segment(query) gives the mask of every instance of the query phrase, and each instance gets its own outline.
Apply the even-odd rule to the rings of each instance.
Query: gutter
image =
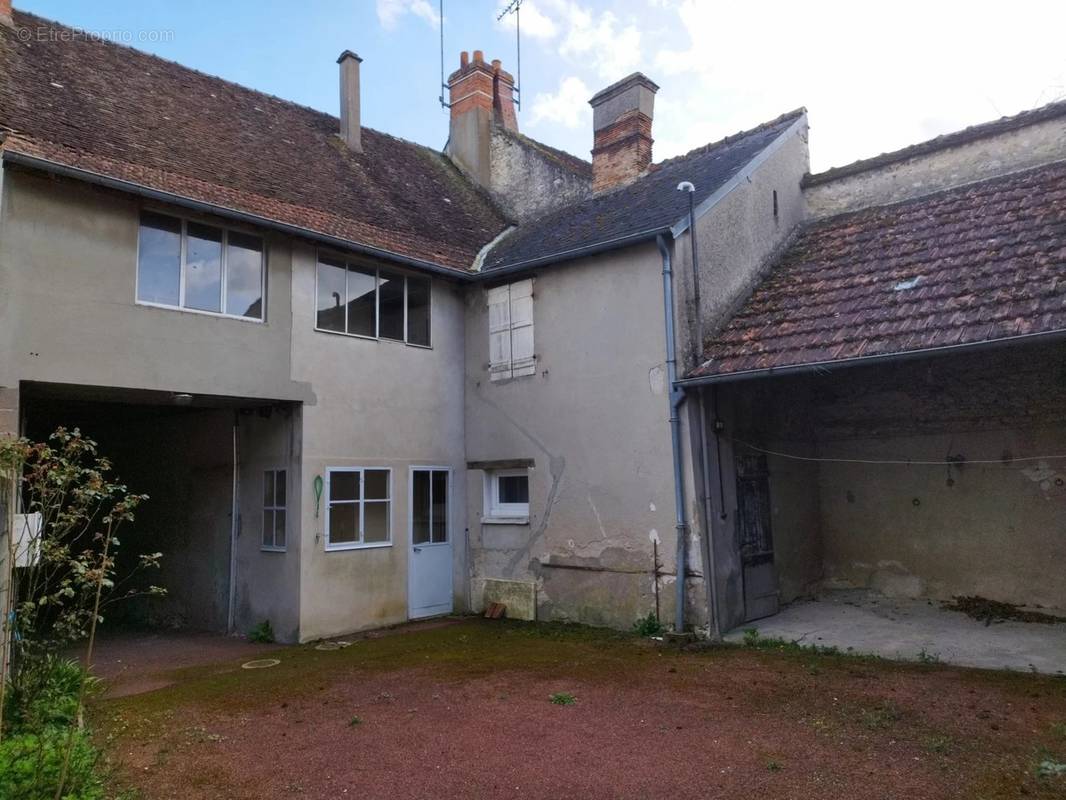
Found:
[[[448,277],[461,282],[472,281],[475,276],[466,272],[359,243],[351,240],[316,232],[309,229],[220,205],[195,200],[173,193],[151,188],[138,183],[114,178],[95,172],[4,149],[2,156],[3,162],[38,170],[146,198],[276,231],[345,250],[383,259],[402,265]]]
[[[702,386],[730,383],[753,379],[814,373],[826,374],[838,368],[847,368],[874,364],[902,362],[941,354],[979,352],[996,349],[1000,347],[1035,341],[1039,343],[1066,340],[1066,328],[1044,332],[1023,334],[978,342],[950,345],[837,360],[826,360],[801,364],[686,378],[679,380],[676,384],[682,391]]]

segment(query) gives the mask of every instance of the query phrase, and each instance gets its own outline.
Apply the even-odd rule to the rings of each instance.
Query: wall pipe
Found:
[[[682,633],[685,626],[685,584],[688,525],[686,517],[683,480],[681,430],[678,409],[686,397],[677,384],[673,279],[670,250],[662,234],[655,237],[662,260],[663,272],[664,321],[666,342],[666,358],[672,453],[675,503],[677,546],[675,621],[675,632]]]
[[[694,184],[688,181],[678,183],[677,190],[688,192],[689,210],[689,225],[688,229],[691,252],[691,261],[693,277],[693,293],[695,324],[695,335],[692,345],[694,365],[700,365],[703,351],[703,325],[701,303],[701,291],[698,252],[695,219],[695,205],[694,201],[695,189]]]
[[[239,412],[235,410],[233,419],[232,432],[232,452],[233,462],[229,569],[228,609],[227,632],[231,634],[235,632],[235,611],[237,560],[237,548],[240,525],[240,507],[239,498],[240,484],[239,475],[240,461],[239,438]]]

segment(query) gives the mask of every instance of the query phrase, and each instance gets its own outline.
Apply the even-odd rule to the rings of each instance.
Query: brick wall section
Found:
[[[492,64],[493,72],[493,110],[496,123],[508,130],[518,132],[518,126],[513,96],[514,84],[514,77],[502,69],[502,64],[500,60],[494,60]]]
[[[651,164],[653,140],[651,136],[652,119],[636,109],[623,114],[612,124],[595,132],[594,147],[592,151],[593,161],[593,191],[599,191],[631,182],[644,173]]]
[[[485,63],[482,51],[474,50],[472,62],[465,51],[461,54],[460,69],[448,77],[450,112],[453,119],[476,109],[492,109],[495,77],[492,67]]]

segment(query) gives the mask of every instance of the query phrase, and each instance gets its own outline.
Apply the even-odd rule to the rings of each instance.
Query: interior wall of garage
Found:
[[[1029,344],[968,355],[954,355],[838,373],[832,380],[819,379],[816,395],[820,455],[957,462],[950,466],[879,465],[821,462],[819,492],[827,585],[866,586],[895,595],[943,598],[973,594],[1008,602],[1066,608],[1066,581],[1062,581],[1062,564],[1066,562],[1066,460],[1034,457],[1066,454],[1066,346]]]

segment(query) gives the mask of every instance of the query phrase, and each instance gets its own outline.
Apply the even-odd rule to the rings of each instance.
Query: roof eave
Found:
[[[86,169],[72,166],[5,148],[2,152],[2,163],[29,168],[154,200],[284,233],[341,249],[386,260],[397,264],[463,281],[473,280],[474,275],[448,266],[415,258],[344,238],[334,236],[267,217],[173,193]]]
[[[1016,344],[1053,342],[1066,339],[1066,329],[1056,329],[1050,331],[1031,333],[973,342],[835,360],[826,360],[758,369],[683,378],[677,382],[678,388],[689,389],[707,385],[737,382],[754,379],[786,376],[817,372],[823,374],[837,369],[864,366],[881,363],[892,363],[959,352],[979,352]]]

